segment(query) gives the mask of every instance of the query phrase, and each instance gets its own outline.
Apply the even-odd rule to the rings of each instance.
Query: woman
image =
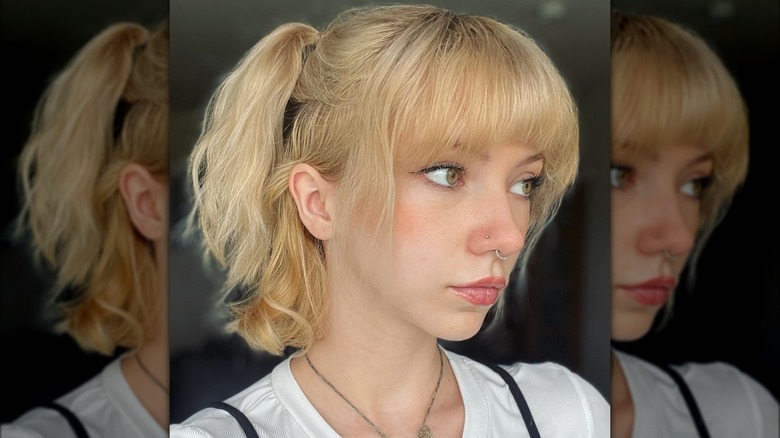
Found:
[[[83,350],[115,358],[99,374],[43,407],[31,409],[12,422],[2,426],[3,437],[63,436],[63,429],[73,429],[77,436],[110,437],[167,437],[168,417],[167,281],[168,237],[168,24],[166,20],[154,30],[129,21],[112,24],[89,41],[50,84],[37,106],[32,132],[19,157],[19,174],[23,191],[23,208],[17,223],[20,237],[30,236],[36,259],[43,259],[56,273],[52,301],[61,315],[57,329],[70,335]]]
[[[231,306],[231,327],[254,348],[278,354],[296,350],[267,376],[214,408],[206,408],[171,428],[171,436],[239,436],[246,434],[301,436],[503,436],[525,428],[517,405],[500,375],[482,364],[439,348],[437,339],[462,340],[478,332],[489,309],[498,301],[512,268],[550,219],[576,172],[578,128],[575,106],[563,81],[544,53],[526,35],[491,19],[456,14],[430,6],[390,6],[348,10],[321,32],[305,24],[284,24],[254,46],[220,87],[211,102],[204,129],[191,157],[195,217],[208,252],[226,269],[226,292],[240,292]],[[517,364],[507,367],[523,393],[541,435],[607,436],[607,403],[591,385],[557,364]],[[247,416],[249,426],[235,420]]]
[[[636,340],[647,334],[662,307],[669,311],[675,289],[686,266],[689,276],[708,237],[727,211],[729,203],[746,176],[748,153],[748,124],[746,108],[739,89],[722,62],[700,37],[676,24],[657,17],[627,14],[617,11],[612,16],[612,165],[611,169],[613,246],[612,338],[619,343]],[[696,436],[778,436],[778,404],[771,394],[749,375],[726,363],[688,363],[677,366],[655,365],[633,355],[615,349],[613,361],[612,392],[612,437]]]

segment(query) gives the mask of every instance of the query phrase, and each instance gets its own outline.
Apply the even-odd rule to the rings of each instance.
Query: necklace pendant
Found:
[[[433,438],[432,432],[427,424],[424,424],[418,431],[418,438]]]

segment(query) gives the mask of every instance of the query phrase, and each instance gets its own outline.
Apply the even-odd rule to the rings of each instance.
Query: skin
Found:
[[[158,287],[160,302],[155,317],[151,324],[146,342],[139,348],[137,353],[141,360],[151,373],[167,387],[169,382],[168,356],[168,275],[168,212],[169,186],[167,178],[153,176],[148,170],[139,164],[131,163],[126,166],[121,173],[119,187],[129,215],[136,230],[149,241],[154,252],[155,266],[158,273]],[[169,422],[169,397],[146,374],[135,359],[129,355],[122,359],[121,367],[128,384],[141,403],[161,427],[167,429]]]
[[[305,226],[326,244],[331,312],[327,332],[308,352],[313,363],[344,395],[385,432],[393,436],[416,436],[440,371],[436,339],[463,340],[476,334],[491,306],[472,304],[457,294],[453,288],[488,277],[506,280],[524,244],[530,217],[529,180],[542,172],[543,160],[531,147],[515,143],[490,148],[484,157],[461,160],[456,151],[434,163],[397,163],[394,226],[392,236],[376,245],[365,245],[374,234],[358,229],[339,235],[351,241],[335,246],[330,241],[337,216],[337,186],[319,179],[304,165],[293,171],[291,190],[310,194],[296,198],[300,210],[318,211],[320,215],[301,214]],[[374,433],[368,424],[314,374],[302,357],[292,361],[292,371],[306,395],[327,422],[343,437]],[[465,414],[457,383],[449,366],[445,366],[444,378],[428,421],[436,436],[462,436]],[[511,257],[505,261],[496,257],[495,250]],[[315,190],[307,187],[306,180],[322,188]]]
[[[612,186],[612,338],[621,341],[637,340],[648,332],[663,303],[647,303],[637,298],[647,293],[668,297],[672,293],[695,244],[696,231],[699,225],[701,204],[700,195],[704,186],[703,182],[711,176],[713,167],[712,159],[701,146],[683,143],[675,143],[660,147],[653,153],[641,155],[619,148],[613,149],[611,178]],[[619,362],[613,355],[612,395],[612,432],[614,437],[630,437],[633,428],[634,408],[625,376]],[[651,286],[638,286],[654,279],[661,281]]]

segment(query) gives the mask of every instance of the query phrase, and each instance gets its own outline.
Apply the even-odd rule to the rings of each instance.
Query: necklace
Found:
[[[147,368],[143,363],[140,358],[139,354],[134,354],[133,356],[145,374],[163,391],[167,394],[169,394],[169,390],[163,385],[161,381],[156,378]]]
[[[308,364],[318,377],[348,404],[383,438],[387,438],[387,435],[374,423],[365,415],[350,401],[329,381],[319,372],[312,363],[306,353],[304,356]],[[442,380],[444,367],[443,354],[439,348],[440,366],[438,380],[421,426],[418,430],[418,438],[432,438],[433,436],[429,426],[426,424],[440,386]]]

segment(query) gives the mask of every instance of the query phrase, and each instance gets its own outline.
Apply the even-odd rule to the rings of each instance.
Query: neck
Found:
[[[461,436],[466,412],[457,382],[446,355],[441,355],[436,336],[431,330],[439,329],[441,324],[431,322],[430,327],[421,327],[419,315],[409,315],[412,306],[399,307],[399,299],[385,300],[386,294],[394,292],[379,279],[363,281],[364,275],[346,270],[329,273],[328,315],[319,337],[308,350],[307,354],[316,372],[301,354],[293,359],[290,366],[297,382],[314,407],[331,427],[342,436],[377,436],[377,432],[368,423],[374,423],[387,436],[417,436],[424,422],[438,436]],[[440,375],[442,379],[432,405],[431,401]],[[430,414],[425,418],[430,405]]]
[[[378,429],[388,436],[417,435],[423,424],[441,431],[446,428],[441,424],[445,417],[457,420],[455,427],[462,429],[462,408],[457,385],[451,373],[447,359],[441,352],[433,339],[428,346],[415,352],[411,350],[366,348],[342,349],[342,342],[335,342],[333,337],[327,337],[313,345],[307,354],[311,364],[303,357],[296,358],[292,366],[293,372],[304,392],[327,422],[342,436],[376,434],[367,421],[374,423]],[[426,412],[430,409],[431,415],[426,417]],[[434,391],[436,396],[432,403]]]
[[[122,363],[122,371],[131,389],[147,411],[163,429],[167,430],[169,425],[169,397],[167,392],[170,387],[169,382],[169,351],[167,315],[167,295],[162,295],[161,304],[147,334],[147,341],[135,351],[124,357]],[[147,371],[145,371],[133,355],[142,362]],[[154,379],[148,375],[147,372],[152,375]]]
[[[391,405],[412,400],[424,400],[429,396],[440,369],[439,351],[436,339],[430,336],[410,337],[376,336],[369,336],[370,329],[363,330],[359,329],[345,330],[341,327],[332,327],[322,339],[314,343],[308,353],[311,360],[318,370],[343,393],[351,394],[356,398],[365,399],[368,405]]]
[[[611,424],[612,436],[618,438],[629,438],[632,436],[634,417],[634,407],[628,384],[621,364],[613,350],[611,356],[612,365],[611,384]]]
[[[435,337],[393,315],[393,311],[380,305],[361,303],[360,294],[350,296],[346,293],[331,294],[329,322],[321,338],[312,345],[307,354],[316,370],[366,416],[389,435],[416,435],[428,408],[442,368],[438,344]],[[316,374],[303,357],[295,357],[291,365],[292,371],[304,392],[315,407],[336,431],[346,435],[365,432],[376,434],[359,415]],[[442,407],[447,407],[461,416],[458,421],[462,421],[462,402],[446,356],[444,356],[443,378],[430,415],[440,417]],[[434,426],[436,419],[432,417],[428,424]]]

